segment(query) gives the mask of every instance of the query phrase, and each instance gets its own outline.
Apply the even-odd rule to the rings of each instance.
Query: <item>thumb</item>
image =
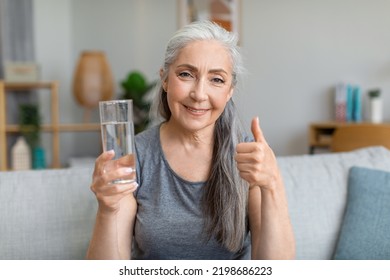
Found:
[[[252,119],[251,126],[251,130],[254,137],[254,139],[256,142],[260,142],[264,141],[264,137],[261,129],[259,123],[259,119],[260,118],[256,117]]]
[[[103,153],[102,156],[104,160],[108,160],[112,159],[115,155],[115,151],[111,149],[112,150],[109,150]]]

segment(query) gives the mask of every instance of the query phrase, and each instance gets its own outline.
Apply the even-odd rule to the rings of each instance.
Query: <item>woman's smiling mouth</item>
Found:
[[[203,109],[195,108],[184,105],[183,105],[187,110],[188,111],[192,113],[192,114],[201,115],[207,112],[208,111],[210,110],[208,109]]]

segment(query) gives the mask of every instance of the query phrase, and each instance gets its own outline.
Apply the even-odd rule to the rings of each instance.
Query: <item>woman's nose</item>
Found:
[[[203,80],[205,79],[200,79],[198,80],[197,80],[192,89],[190,93],[190,97],[195,100],[199,102],[199,101],[203,101],[207,99],[207,81]]]

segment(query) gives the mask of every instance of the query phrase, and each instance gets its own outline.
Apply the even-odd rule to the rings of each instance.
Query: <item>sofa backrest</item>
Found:
[[[0,172],[0,259],[84,259],[91,235],[97,208],[97,202],[90,188],[93,166],[65,169],[33,171]],[[390,151],[381,147],[373,147],[346,153],[294,156],[277,158],[285,183],[291,219],[296,239],[298,259],[332,259],[338,237],[346,205],[347,183],[348,170],[352,166],[359,166],[376,168],[390,171]]]
[[[97,208],[97,203],[94,195],[90,190],[92,174],[92,168],[72,168],[66,169],[31,171],[20,171],[0,172],[0,259],[84,259],[91,234]]]
[[[313,155],[282,157],[278,157],[278,162],[285,184],[289,206],[290,216],[295,235],[297,248],[297,259],[332,259],[340,231],[346,205],[347,191],[347,181],[349,168],[353,166],[370,167],[390,171],[390,151],[382,147],[372,147],[356,150],[351,152]]]

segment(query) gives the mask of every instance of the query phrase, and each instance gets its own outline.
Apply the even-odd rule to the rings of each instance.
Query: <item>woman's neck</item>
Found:
[[[183,147],[187,147],[191,149],[198,148],[196,149],[208,147],[209,148],[213,146],[214,138],[214,126],[205,128],[199,131],[191,131],[185,130],[181,127],[177,125],[174,121],[170,120],[162,124],[161,130],[166,141],[173,142],[183,145]]]
[[[213,133],[206,133],[206,131],[191,132],[182,130],[181,128],[174,125],[170,122],[166,122],[161,125],[160,132],[160,136],[161,146],[166,159],[173,170],[182,178],[192,182],[204,182],[208,179],[210,171],[213,151]]]

